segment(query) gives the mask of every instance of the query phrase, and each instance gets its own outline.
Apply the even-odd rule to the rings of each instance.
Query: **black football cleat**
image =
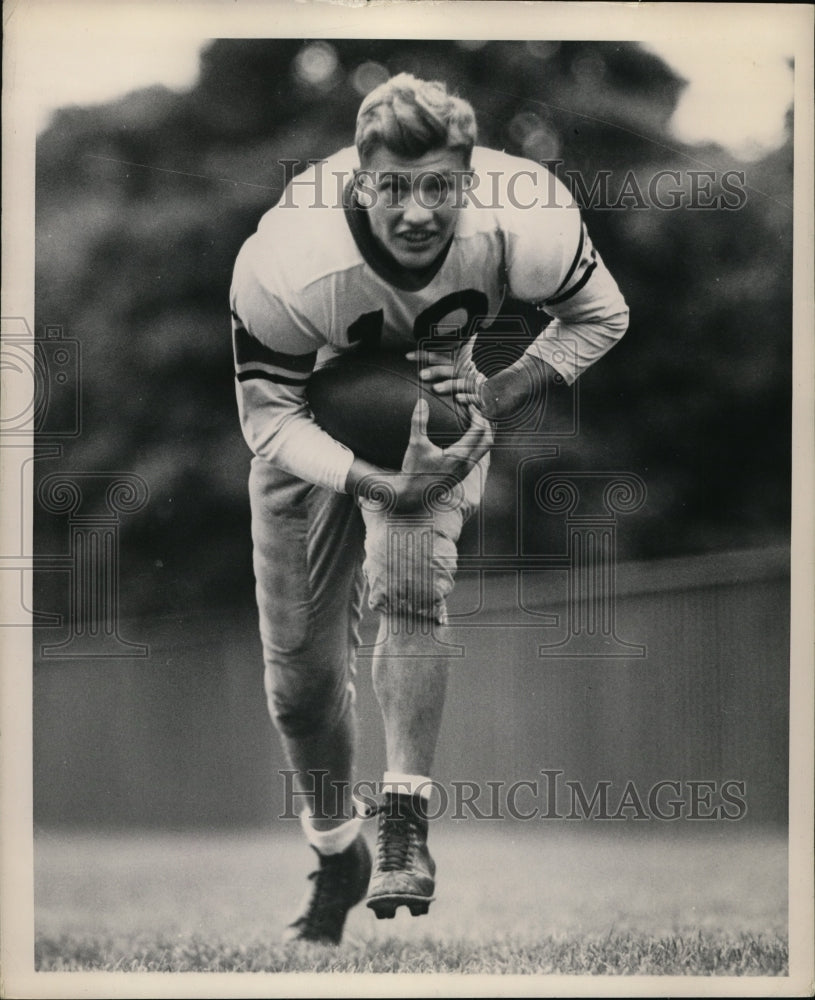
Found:
[[[434,900],[435,876],[435,864],[427,848],[428,822],[424,802],[420,796],[415,796],[386,793],[382,804],[378,805],[379,823],[375,864],[365,904],[373,910],[379,919],[394,918],[398,906],[407,906],[413,916],[427,914],[430,903]]]
[[[300,914],[286,929],[283,936],[284,943],[301,941],[332,945],[340,944],[346,918],[350,909],[364,898],[371,873],[371,859],[369,849],[364,839],[360,834],[344,852],[332,855],[322,855],[313,848],[319,859],[319,867],[308,875],[313,884]]]

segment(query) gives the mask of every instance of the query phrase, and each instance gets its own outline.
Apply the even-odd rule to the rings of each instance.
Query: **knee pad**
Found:
[[[453,586],[457,562],[456,542],[461,529],[462,517],[458,511],[450,511],[426,520],[418,521],[391,519],[381,512],[363,512],[366,524],[366,557],[363,567],[369,587],[369,605],[371,609],[408,618],[414,617],[430,619],[440,624],[446,623],[446,598]]]

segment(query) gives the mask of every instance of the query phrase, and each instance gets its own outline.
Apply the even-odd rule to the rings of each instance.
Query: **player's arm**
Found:
[[[517,362],[488,379],[476,376],[453,384],[450,389],[459,400],[476,406],[493,419],[512,416],[531,398],[541,398],[547,381],[556,373],[571,385],[584,371],[607,353],[624,335],[628,327],[629,309],[616,283],[592,244],[581,218],[572,259],[554,291],[540,298],[527,286],[524,296],[553,318]],[[542,279],[540,289],[547,288],[547,282]],[[579,218],[578,210],[569,210]]]
[[[487,379],[477,371],[471,359],[472,340],[452,365],[448,359],[429,353],[421,357],[414,351],[408,356],[425,364],[421,374],[438,393],[455,395],[460,401],[475,405],[492,420],[516,414],[532,393],[537,395],[556,371],[569,385],[617,343],[627,330],[629,311],[620,290],[592,244],[581,215],[565,188],[558,182],[562,203],[543,208],[507,210],[503,217],[507,230],[507,278],[514,297],[533,303],[553,318],[516,363]]]
[[[306,387],[316,361],[317,351],[324,341],[317,331],[272,289],[273,280],[266,275],[266,264],[256,241],[253,237],[244,246],[236,262],[230,296],[237,402],[244,438],[255,455],[303,480],[341,492],[354,456],[351,451],[322,430],[313,419],[306,397]]]
[[[236,361],[236,392],[241,425],[245,440],[255,455],[303,480],[338,491],[343,491],[347,474],[354,457],[350,450],[322,430],[313,419],[306,397],[306,385],[314,363],[315,352],[297,354],[270,349],[252,337],[239,319],[232,322]]]
[[[554,291],[548,290],[544,297],[534,298],[527,292],[528,300],[536,302],[540,309],[553,318],[527,350],[527,354],[538,359],[558,372],[568,384],[572,384],[583,372],[606,354],[624,335],[628,327],[629,309],[618,286],[592,243],[585,224],[576,207],[558,210],[578,219],[577,237],[563,242],[568,255],[574,252],[570,262]],[[570,244],[575,242],[577,246],[573,252]]]

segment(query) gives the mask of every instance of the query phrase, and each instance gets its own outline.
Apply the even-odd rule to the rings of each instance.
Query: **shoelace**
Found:
[[[386,871],[403,870],[407,865],[408,856],[415,837],[415,823],[410,817],[404,816],[391,817],[386,815],[381,815],[381,830],[377,846],[377,863],[380,870]]]

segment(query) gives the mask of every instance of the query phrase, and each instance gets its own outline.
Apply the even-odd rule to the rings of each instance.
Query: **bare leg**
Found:
[[[418,628],[411,634],[406,633],[403,622],[398,623],[398,630],[392,626],[387,614],[382,613],[373,665],[373,686],[382,712],[385,731],[388,770],[423,775],[430,775],[441,723],[448,676],[448,662],[446,657],[428,656],[428,637],[418,634]],[[437,636],[442,639],[443,629],[438,629]]]

